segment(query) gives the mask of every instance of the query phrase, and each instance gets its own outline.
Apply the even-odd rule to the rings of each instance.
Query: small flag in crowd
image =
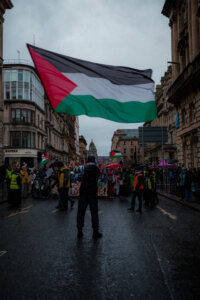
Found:
[[[48,154],[46,152],[45,156],[40,163],[40,166],[42,166],[46,164],[50,161]]]
[[[115,66],[100,64],[82,60],[62,55],[30,45],[27,45],[47,95],[55,112],[60,113],[66,113],[70,115],[86,115],[92,117],[99,117],[117,122],[126,123],[145,122],[150,121],[156,118],[157,114],[154,91],[154,82],[151,77],[152,73],[152,69],[140,70],[127,67]]]
[[[122,157],[122,156],[121,152],[116,151],[112,151],[111,154],[111,158],[118,158]]]

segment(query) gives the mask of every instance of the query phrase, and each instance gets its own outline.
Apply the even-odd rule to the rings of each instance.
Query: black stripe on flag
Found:
[[[26,45],[30,47],[39,54],[56,68],[63,73],[81,73],[86,75],[90,77],[101,78],[107,79],[114,84],[119,85],[134,85],[152,83],[153,81],[151,78],[152,73],[152,69],[143,70],[139,70],[131,68],[118,66],[113,66],[95,63],[74,58],[60,54],[55,53],[44,49],[40,48],[28,44]]]

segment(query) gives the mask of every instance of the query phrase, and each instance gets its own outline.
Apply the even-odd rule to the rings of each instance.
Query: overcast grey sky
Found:
[[[17,59],[20,51],[20,58],[32,61],[26,47],[26,43],[35,44],[36,46],[62,54],[86,60],[105,64],[126,66],[141,69],[145,69],[149,68],[153,69],[153,77],[155,84],[159,84],[161,77],[167,69],[167,61],[171,60],[170,29],[168,25],[168,19],[161,14],[162,9],[165,1],[161,0],[58,0],[50,0],[46,1],[38,0],[11,0],[15,8],[6,11],[5,15],[4,32],[4,59]],[[91,118],[84,116],[79,116],[80,134],[85,136],[88,145],[92,138],[98,150],[98,155],[108,155],[111,147],[111,139],[115,130],[125,128],[136,128],[142,124],[127,124],[117,123],[98,118]]]

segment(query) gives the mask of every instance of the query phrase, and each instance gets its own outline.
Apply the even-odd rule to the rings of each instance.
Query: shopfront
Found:
[[[24,163],[26,163],[28,167],[32,168],[33,167],[37,167],[37,150],[33,149],[6,149],[4,150],[5,160],[5,164],[8,165],[12,165],[13,160],[14,161],[17,161],[21,167]]]

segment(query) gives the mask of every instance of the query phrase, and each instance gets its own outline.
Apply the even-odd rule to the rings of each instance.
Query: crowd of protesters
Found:
[[[145,166],[137,167],[126,167],[110,169],[105,168],[101,170],[101,174],[98,181],[103,183],[107,186],[105,195],[110,199],[117,197],[127,197],[131,195],[131,205],[130,210],[134,210],[135,204],[136,197],[139,202],[138,210],[141,211],[141,203],[143,202],[145,206],[153,206],[158,203],[157,190],[161,189],[179,196],[184,200],[193,200],[200,189],[200,169],[187,169],[183,167],[164,168],[156,168]],[[72,208],[74,203],[69,192],[73,183],[81,182],[82,175],[84,170],[83,166],[72,168],[66,166],[60,162],[49,165],[42,166],[38,168],[29,168],[25,163],[20,167],[16,161],[10,166],[1,168],[0,173],[0,178],[1,182],[6,181],[7,187],[7,199],[13,206],[20,206],[21,199],[25,199],[30,196],[37,199],[46,199],[53,198],[58,199],[58,203],[57,208],[64,210],[68,208],[68,201]],[[141,186],[138,191],[139,182]]]
[[[82,180],[81,179],[82,168],[79,168],[78,172],[73,172],[71,168],[71,170],[61,162],[57,162],[51,165],[45,165],[38,168],[29,168],[25,162],[20,168],[18,162],[13,162],[11,166],[6,167],[2,166],[0,171],[1,187],[2,190],[5,187],[4,183],[6,183],[6,188],[7,200],[14,209],[21,206],[21,200],[30,197],[37,199],[45,199],[53,198],[58,199],[58,203],[57,208],[65,211],[68,207],[68,203],[69,201],[72,208],[74,203],[70,196],[68,198],[70,188],[72,183]]]

